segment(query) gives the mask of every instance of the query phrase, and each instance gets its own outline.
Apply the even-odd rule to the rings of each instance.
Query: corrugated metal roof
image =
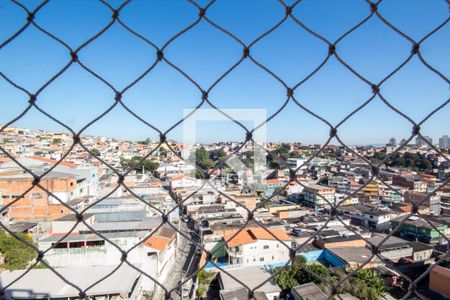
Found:
[[[5,292],[9,297],[16,299],[29,299],[58,298],[79,297],[79,291],[61,280],[54,272],[49,269],[32,269],[19,280],[7,288]],[[101,282],[90,289],[86,292],[88,296],[94,296],[107,295],[131,292],[134,284],[140,275],[140,273],[124,263],[118,270]],[[80,288],[84,290],[101,278],[112,272],[116,266],[97,266],[95,267],[57,268],[57,272],[61,274],[64,278],[73,283]],[[18,277],[23,274],[24,270],[17,270],[15,271],[6,271],[0,274],[0,281],[2,286],[7,286]]]

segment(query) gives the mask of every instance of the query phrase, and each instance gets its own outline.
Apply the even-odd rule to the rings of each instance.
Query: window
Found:
[[[269,245],[265,245],[264,244],[263,249],[269,249]]]
[[[38,193],[32,193],[31,195],[31,199],[41,199],[43,198],[42,194]]]
[[[274,256],[272,256],[272,260],[274,260]]]
[[[261,262],[265,261],[264,260],[264,257],[262,257],[258,260]]]

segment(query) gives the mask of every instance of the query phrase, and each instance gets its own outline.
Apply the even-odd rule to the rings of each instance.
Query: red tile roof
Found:
[[[58,162],[57,160],[51,159],[46,158],[37,156],[29,156],[27,158],[44,162],[46,162],[54,164]],[[63,161],[59,163],[59,165],[75,168],[76,166],[76,164],[68,162],[65,162]]]
[[[248,244],[255,242],[258,240],[276,240],[278,239],[282,241],[290,241],[291,239],[283,230],[279,229],[268,229],[266,230],[262,228],[248,228],[250,229],[245,229],[241,231],[235,236],[236,231],[232,232],[227,232],[223,238],[227,241],[227,246],[230,247]],[[268,233],[269,230],[272,234]]]

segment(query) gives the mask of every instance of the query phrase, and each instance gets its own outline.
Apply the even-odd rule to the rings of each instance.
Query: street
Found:
[[[182,234],[178,234],[178,248],[175,259],[176,261],[172,272],[172,276],[169,276],[162,284],[169,290],[174,288],[178,288],[171,293],[171,298],[176,300],[181,299],[181,289],[180,285],[182,281],[186,279],[186,277],[195,272],[198,261],[198,256],[196,253],[196,245],[192,241],[195,237],[189,239],[185,238]],[[180,218],[179,224],[180,224],[179,230],[185,235],[189,237],[192,237],[191,230],[193,229],[193,225],[191,221],[185,222]],[[159,295],[154,299],[163,299],[164,295]],[[195,240],[197,241],[200,239],[196,238]]]

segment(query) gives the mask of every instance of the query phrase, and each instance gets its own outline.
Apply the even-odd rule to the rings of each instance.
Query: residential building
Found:
[[[199,183],[198,183],[197,179],[190,177],[182,175],[178,176],[176,176],[170,179],[169,180],[170,188],[172,189],[187,188],[191,188],[197,186],[198,186]]]
[[[351,194],[351,181],[350,177],[333,175],[328,177],[328,185],[336,190],[336,192],[347,194]]]
[[[436,216],[439,216],[441,212],[441,200],[439,195],[428,195],[425,193],[415,192],[409,191],[405,193],[405,202],[410,203],[416,203],[429,208],[431,213]]]
[[[226,241],[226,250],[229,261],[229,265],[240,265],[244,267],[253,266],[270,265],[283,264],[289,260],[289,249],[279,241],[282,241],[289,246],[291,239],[283,230],[277,229],[268,229],[272,234],[261,228],[247,228],[234,235],[237,232],[229,232],[224,235],[224,239]]]
[[[382,231],[389,230],[390,226],[390,221],[393,219],[405,213],[397,211],[384,207],[380,207],[367,204],[356,204],[354,205],[340,206],[338,209],[339,213],[341,213],[351,219],[351,224],[378,231]]]
[[[404,187],[407,187],[409,190],[417,192],[422,192],[422,193],[427,191],[427,183],[422,181],[421,180],[419,176],[412,175],[408,176],[399,175],[395,175],[392,179],[392,184]]]
[[[92,299],[139,299],[142,295],[142,281],[144,276],[134,269],[126,264],[122,264],[117,270],[114,269],[118,266],[96,266],[74,267],[55,268],[56,272],[66,280],[64,282],[53,270],[47,269],[32,269],[27,271],[23,270],[5,271],[0,274],[0,284],[5,288],[5,295],[10,299],[49,299],[53,300],[68,299],[80,299],[80,291],[71,284],[81,289],[86,291],[86,295]],[[94,286],[91,286],[100,279],[104,279]],[[140,264],[135,266],[139,268]],[[21,277],[21,280],[15,280]]]
[[[431,269],[429,279],[429,288],[433,291],[445,297],[450,297],[450,264],[447,260],[441,265],[436,265]]]
[[[440,138],[439,139],[439,147],[442,148],[450,148],[450,139],[448,135],[444,135]]]
[[[433,141],[431,137],[427,136],[423,136],[423,139],[421,136],[417,136],[416,139],[416,146],[423,147],[421,146],[425,146],[428,147],[428,143],[427,145],[426,141],[431,144],[433,144]]]
[[[5,206],[9,204],[9,216],[12,220],[21,221],[33,221],[54,220],[69,213],[69,209],[60,202],[66,203],[70,200],[76,191],[77,183],[76,177],[70,174],[51,171],[39,183],[53,195],[49,195],[47,192],[36,186],[32,188],[33,178],[30,174],[16,172],[7,174],[3,173],[0,174],[0,189],[2,192],[1,205]]]
[[[297,170],[297,168],[302,167],[299,169],[303,170],[307,168],[308,166],[303,164],[308,160],[304,158],[288,158],[286,161],[287,166],[294,170]]]
[[[407,220],[403,217],[396,218],[391,220],[391,228],[399,227],[395,234],[403,238],[407,239],[421,242],[429,244],[437,244],[439,243],[444,244],[448,241],[442,235],[447,235],[448,228],[447,224],[437,223],[434,221],[426,221],[422,218],[414,216],[410,216]],[[431,222],[434,226],[432,226],[427,222]]]
[[[311,207],[318,211],[323,209],[330,208],[330,205],[335,205],[335,189],[331,187],[316,184],[312,184],[304,188],[302,193],[303,197],[303,204],[309,207]]]
[[[411,244],[411,242],[402,239],[394,236],[392,236],[385,240],[379,248],[379,252],[380,256],[393,262],[397,262],[401,259],[413,256],[414,249]],[[379,233],[375,233],[367,240],[373,245],[378,245],[386,238],[386,234]],[[419,253],[416,255],[419,256]]]
[[[395,147],[397,145],[396,140],[393,136],[389,141],[388,145],[391,146]]]

